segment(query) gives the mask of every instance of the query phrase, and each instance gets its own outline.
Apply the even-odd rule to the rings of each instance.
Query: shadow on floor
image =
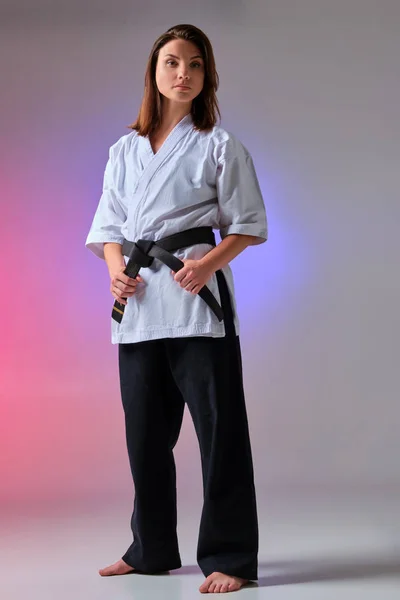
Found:
[[[400,555],[371,556],[358,559],[354,557],[340,560],[336,557],[328,557],[315,559],[311,558],[306,560],[288,560],[280,562],[263,562],[259,564],[259,574],[258,587],[264,587],[324,581],[339,581],[377,578],[387,576],[400,576]],[[272,572],[269,576],[268,571]]]
[[[385,556],[365,557],[361,559],[352,558],[340,560],[336,557],[328,557],[316,559],[296,559],[277,562],[259,562],[259,579],[257,583],[251,583],[249,587],[265,587],[327,581],[340,581],[377,578],[387,576],[400,576],[400,555],[392,556]],[[183,575],[197,575],[202,573],[197,565],[185,565],[170,574]],[[271,571],[270,575],[266,574]]]
[[[171,572],[172,576],[173,574],[180,575],[197,575],[202,574],[202,573],[200,569],[197,565],[184,565],[179,569],[172,571]]]

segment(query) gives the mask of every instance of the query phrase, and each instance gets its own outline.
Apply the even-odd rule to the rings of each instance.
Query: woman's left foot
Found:
[[[207,577],[204,583],[200,586],[199,591],[202,593],[224,593],[228,592],[237,591],[242,587],[247,584],[249,580],[233,576],[228,575],[218,572],[214,572]]]

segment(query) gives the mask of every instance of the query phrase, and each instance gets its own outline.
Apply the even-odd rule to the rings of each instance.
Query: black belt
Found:
[[[197,244],[203,243],[215,246],[215,237],[211,227],[200,227],[186,230],[155,241],[141,239],[136,242],[124,241],[122,249],[122,254],[130,258],[123,273],[127,275],[131,278],[136,278],[141,267],[150,267],[155,257],[175,272],[177,272],[184,267],[184,263],[172,254],[170,253]],[[203,286],[198,294],[206,303],[214,313],[220,322],[223,320],[223,312],[221,307],[215,297],[207,286]],[[115,301],[112,312],[112,318],[119,323],[121,323],[124,312],[125,305]]]

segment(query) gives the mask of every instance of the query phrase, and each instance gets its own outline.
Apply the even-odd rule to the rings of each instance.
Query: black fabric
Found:
[[[216,245],[215,236],[211,227],[195,227],[167,236],[156,241],[157,245],[169,252],[171,252],[200,243],[205,243],[214,246]],[[126,240],[124,240],[122,251],[124,255],[130,258],[135,250],[136,243]],[[147,253],[147,248],[143,250]]]
[[[181,564],[177,536],[176,477],[173,449],[180,433],[185,401],[193,420],[200,447],[203,481],[204,501],[198,540],[197,561],[205,576],[218,571],[252,580],[257,578],[258,529],[253,467],[243,387],[240,344],[233,325],[233,314],[225,278],[222,273],[218,277],[226,331],[224,338],[199,337],[162,339],[119,346],[120,385],[125,417],[127,449],[135,488],[134,508],[131,523],[134,541],[122,558],[128,564],[141,571],[150,573],[179,568]]]
[[[184,267],[184,263],[173,255],[171,252],[201,243],[205,243],[215,246],[215,237],[211,227],[200,227],[186,230],[161,239],[156,241],[140,239],[136,242],[124,241],[122,249],[122,253],[130,258],[123,273],[132,278],[136,278],[141,267],[150,267],[155,257],[160,260],[175,272],[177,272]],[[206,285],[197,293],[206,303],[217,317],[220,322],[223,318],[223,312],[215,297]],[[113,307],[112,314],[112,318],[120,324],[123,317],[125,305],[115,301]]]

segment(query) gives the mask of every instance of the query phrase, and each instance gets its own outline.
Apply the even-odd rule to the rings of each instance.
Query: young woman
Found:
[[[173,449],[179,436],[185,401],[193,420],[201,452],[204,499],[197,550],[198,563],[206,578],[200,592],[230,592],[257,578],[258,529],[251,449],[243,390],[239,337],[232,274],[228,263],[248,246],[261,243],[268,237],[264,205],[250,154],[234,136],[215,124],[219,113],[216,95],[218,80],[211,43],[203,32],[192,25],[178,25],[156,39],[147,64],[144,95],[138,118],[129,132],[111,147],[104,178],[103,192],[88,236],[86,246],[107,263],[115,302],[112,314],[112,342],[119,345],[119,373],[126,428],[126,440],[135,491],[134,509],[131,522],[134,541],[120,560],[99,572],[104,576],[137,572],[156,573],[181,567],[177,537],[176,482]],[[222,241],[216,246],[212,230],[219,229]]]

